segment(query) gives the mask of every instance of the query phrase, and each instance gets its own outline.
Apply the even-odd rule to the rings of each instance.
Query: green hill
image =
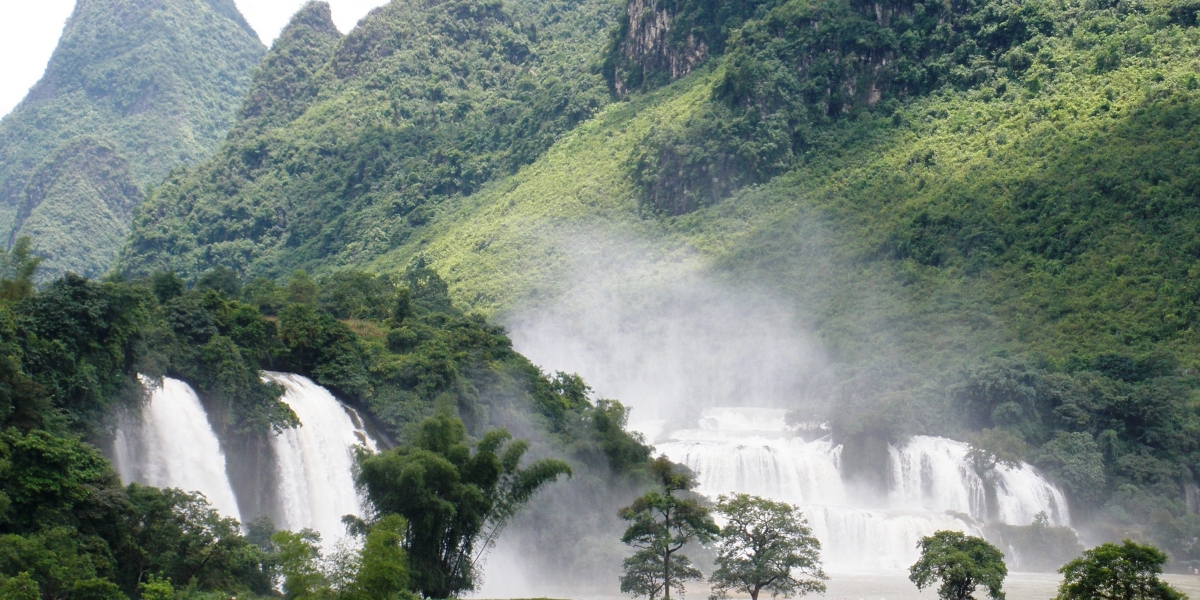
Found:
[[[974,439],[994,454],[1033,460],[1069,491],[1079,523],[1093,523],[1103,537],[1144,536],[1184,559],[1199,558],[1200,519],[1183,500],[1200,476],[1199,313],[1200,109],[1198,5],[1179,0],[1133,2],[980,0],[944,3],[803,0],[745,3],[631,0],[622,12],[606,4],[513,2],[492,13],[471,2],[391,3],[350,34],[316,77],[323,89],[304,115],[284,126],[227,146],[213,162],[175,177],[147,201],[122,259],[131,275],[171,268],[192,279],[218,264],[277,279],[296,267],[318,272],[349,264],[395,274],[421,255],[445,278],[457,303],[502,318],[557,303],[598,265],[651,264],[643,273],[622,274],[651,284],[697,268],[735,294],[767,293],[805,323],[831,364],[811,402],[791,406],[829,420],[843,440],[929,433]],[[583,35],[589,11],[604,15],[611,37]],[[433,24],[417,39],[396,34],[418,18]],[[448,30],[446,14],[473,16]],[[612,95],[597,94],[602,73]],[[504,53],[519,42],[530,52]]]
[[[20,105],[0,122],[0,228],[7,241],[26,234],[35,237],[35,251],[46,258],[43,275],[49,277],[70,270],[86,275],[100,275],[110,268],[128,230],[129,209],[173,168],[196,163],[208,158],[228,132],[264,49],[231,0],[95,0],[78,2],[43,76]],[[92,143],[109,148],[104,153],[79,152],[78,145]],[[106,187],[121,188],[118,208]],[[117,179],[101,181],[109,171]],[[114,168],[113,159],[128,165]]]
[[[484,183],[534,161],[562,133],[591,116],[608,98],[603,79],[588,66],[598,57],[617,8],[611,0],[535,0],[504,5],[473,0],[393,2],[372,12],[339,44],[327,60],[285,72],[288,63],[278,57],[294,52],[291,37],[273,47],[260,81],[271,80],[274,94],[301,91],[316,100],[308,107],[296,103],[272,122],[250,114],[238,128],[257,128],[255,135],[234,135],[211,162],[173,177],[149,198],[122,260],[132,272],[166,268],[193,275],[217,263],[255,274],[281,276],[298,266],[359,265],[401,244],[426,223],[445,199],[473,193]],[[311,5],[291,26],[307,29]],[[303,60],[316,61],[319,53],[306,53]]]

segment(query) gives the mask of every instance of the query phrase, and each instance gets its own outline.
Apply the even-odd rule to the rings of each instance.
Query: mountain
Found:
[[[319,44],[303,54],[293,49],[302,37],[319,35],[311,22],[319,8],[311,5],[299,14],[270,53],[258,84],[251,104],[288,108],[271,123],[249,112],[235,130],[254,130],[252,135],[234,135],[211,162],[172,177],[147,200],[122,261],[131,273],[170,268],[189,277],[218,263],[248,273],[281,276],[295,268],[362,264],[401,244],[426,223],[444,200],[473,193],[487,183],[537,159],[560,135],[591,116],[610,97],[596,64],[619,7],[610,0],[534,0],[504,4],[474,0],[393,2],[371,12],[323,61]],[[310,105],[293,101],[292,94],[315,99]]]
[[[127,231],[131,208],[173,168],[197,163],[212,155],[230,127],[265,49],[230,0],[79,0],[41,80],[32,88],[23,102],[0,122],[0,229],[8,241],[27,235],[34,237],[35,252],[46,257],[43,275],[50,277],[69,270],[89,276],[107,272]]]
[[[297,268],[324,273],[347,265],[396,274],[419,258],[444,276],[457,303],[514,324],[565,309],[568,316],[542,325],[575,343],[546,353],[566,357],[609,334],[613,352],[596,353],[610,370],[636,369],[644,388],[665,375],[632,358],[663,348],[622,333],[653,306],[672,324],[706,310],[692,302],[630,294],[612,322],[598,323],[585,313],[632,290],[678,290],[698,272],[721,311],[709,321],[742,322],[763,313],[791,315],[771,326],[798,332],[766,349],[741,333],[701,348],[696,328],[683,328],[679,362],[759,373],[760,365],[807,344],[820,350],[811,380],[772,397],[804,420],[828,420],[839,439],[893,439],[927,433],[973,440],[992,455],[1034,461],[1070,493],[1073,513],[1102,539],[1133,535],[1153,539],[1182,561],[1200,558],[1200,517],[1186,501],[1200,479],[1200,285],[1200,146],[1197,5],[1187,0],[1153,2],[969,0],[932,4],[912,1],[772,0],[752,3],[631,0],[620,5],[523,1],[501,5],[464,2],[395,2],[369,16],[312,76],[316,101],[291,123],[231,142],[211,162],[174,176],[139,211],[121,263],[131,276],[170,268],[192,280],[217,265],[276,279]],[[705,383],[713,370],[692,370]]]

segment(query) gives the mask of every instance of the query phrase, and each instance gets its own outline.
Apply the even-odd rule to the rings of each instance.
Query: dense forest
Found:
[[[649,449],[624,431],[624,408],[614,402],[591,402],[585,383],[571,375],[546,376],[513,350],[502,329],[453,308],[439,277],[418,262],[395,281],[358,272],[341,272],[316,281],[297,271],[282,287],[263,279],[242,286],[232,270],[213,270],[190,288],[169,272],[144,279],[91,281],[70,274],[33,289],[38,260],[29,254],[30,242],[23,238],[4,256],[0,308],[4,347],[0,387],[0,589],[5,597],[21,598],[30,585],[45,598],[155,597],[152,590],[174,585],[188,598],[219,591],[245,597],[273,594],[276,585],[290,577],[287,548],[306,547],[285,535],[272,542],[270,520],[254,519],[245,533],[236,521],[218,515],[202,496],[134,484],[124,487],[99,449],[110,445],[117,409],[138,411],[146,394],[145,379],[172,375],[194,385],[226,439],[252,439],[297,425],[295,415],[280,400],[282,390],[260,378],[261,369],[285,369],[309,375],[368,412],[389,438],[419,440],[425,417],[462,415],[462,435],[491,440],[497,427],[536,437],[545,455],[563,456],[594,487],[625,478],[635,482],[648,463]],[[421,582],[419,562],[410,573]]]

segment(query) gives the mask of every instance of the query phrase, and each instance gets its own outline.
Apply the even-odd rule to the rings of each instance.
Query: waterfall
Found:
[[[704,411],[697,429],[674,431],[657,448],[662,454],[698,472],[698,492],[713,497],[722,493],[743,492],[785,501],[800,506],[823,547],[824,564],[835,570],[904,569],[917,560],[916,540],[937,530],[950,529],[981,535],[981,523],[989,520],[989,514],[999,522],[1027,526],[1039,512],[1046,512],[1053,524],[1069,524],[1065,498],[1031,466],[999,467],[994,471],[994,493],[990,514],[987,486],[967,461],[967,445],[947,439],[919,436],[899,447],[891,446],[888,453],[889,488],[883,496],[843,480],[841,468],[842,449],[827,436],[808,442],[788,430],[782,410],[717,408]]]
[[[153,386],[143,377],[143,384],[152,387],[150,402],[143,408],[139,419],[121,414],[114,442],[114,464],[123,482],[136,482],[162,488],[175,488],[203,494],[221,515],[241,520],[235,496],[227,474],[225,456],[198,396],[192,388],[182,381],[164,377],[161,386]]]
[[[308,527],[320,533],[324,542],[329,544],[345,536],[345,528],[341,520],[345,514],[364,515],[364,510],[354,484],[353,446],[363,446],[370,450],[376,450],[376,444],[367,433],[358,414],[340,402],[324,388],[302,376],[279,373],[265,373],[266,379],[284,386],[286,392],[283,398],[300,420],[301,426],[275,435],[272,442],[277,461],[277,494],[280,505],[278,526],[295,531]]]

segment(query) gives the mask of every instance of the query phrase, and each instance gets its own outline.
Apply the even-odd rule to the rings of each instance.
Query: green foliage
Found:
[[[296,533],[285,531],[274,533],[271,543],[278,549],[276,553],[285,598],[301,600],[416,600],[416,596],[410,591],[408,561],[404,546],[404,537],[408,529],[407,521],[397,515],[387,515],[366,528],[362,547],[334,557],[323,557],[318,546],[320,535],[308,529]]]
[[[356,336],[350,328],[327,313],[317,311],[314,307],[303,304],[293,304],[281,311],[279,319],[279,338],[287,350],[286,363],[293,371],[311,373],[318,382],[331,388],[346,398],[359,399],[368,397],[369,385],[365,363],[366,356]]]
[[[506,431],[494,430],[487,433],[472,447],[468,444],[465,427],[460,420],[438,415],[423,422],[409,444],[361,460],[358,481],[378,516],[399,515],[408,521],[403,545],[410,562],[413,586],[428,598],[447,598],[458,592],[473,589],[476,563],[516,512],[543,486],[572,471],[563,461],[543,459],[521,469],[520,461],[529,445],[525,442],[512,440]]]
[[[822,594],[827,590],[823,580],[828,579],[820,565],[820,545],[797,507],[745,494],[721,496],[715,510],[725,518],[726,523],[721,529],[716,568],[710,577],[714,600],[727,597],[729,590],[748,593],[752,600],[757,600],[761,591],[770,592],[771,596],[789,598],[815,593]]]
[[[367,533],[355,576],[348,592],[350,598],[365,600],[410,600],[414,597],[409,590],[410,576],[408,571],[407,558],[403,545],[408,528],[407,522],[398,515],[388,515],[373,525]]]
[[[102,423],[116,400],[133,393],[139,386],[131,368],[138,355],[144,333],[149,323],[152,297],[143,290],[119,284],[93,282],[71,275],[50,284],[38,294],[28,297],[12,309],[20,317],[23,368],[77,423],[95,427]]]
[[[918,543],[922,556],[910,569],[910,579],[921,590],[939,583],[938,597],[947,600],[969,600],[975,597],[976,589],[981,586],[987,589],[988,596],[996,600],[1002,600],[1006,597],[1001,587],[1007,574],[1003,554],[985,540],[952,531],[940,531],[931,536],[923,537]]]
[[[1093,505],[1102,498],[1106,482],[1104,457],[1090,434],[1085,432],[1060,432],[1055,438],[1045,444],[1038,452],[1037,464],[1055,481],[1062,485],[1070,498],[1078,505],[1086,506]]]
[[[635,548],[635,554],[624,561],[621,582],[621,591],[655,600],[660,592],[663,598],[669,600],[672,589],[682,597],[685,581],[702,579],[701,574],[679,550],[690,542],[707,543],[715,539],[721,532],[701,499],[689,492],[695,485],[694,474],[662,457],[651,463],[651,471],[660,489],[651,491],[638,498],[629,506],[619,509],[618,516],[630,524],[621,538],[622,542]]]
[[[1174,600],[1186,597],[1158,578],[1167,559],[1166,554],[1151,546],[1143,546],[1127,540],[1122,544],[1106,543],[1087,551],[1080,557],[1064,565],[1059,571],[1065,576],[1056,600],[1075,600],[1107,598],[1118,598],[1134,600],[1151,599]]]
[[[170,581],[185,581],[206,590],[241,591],[258,594],[268,594],[272,587],[272,577],[267,567],[268,559],[264,552],[241,535],[240,527],[236,520],[222,517],[200,496],[170,489],[161,490],[132,483],[126,491],[136,519],[130,520],[129,533],[133,548],[129,555],[123,556],[120,566],[125,581],[146,581],[160,588],[170,589]],[[159,580],[146,579],[146,574],[151,574]]]
[[[174,600],[176,592],[169,579],[163,579],[157,576],[152,575],[144,582],[139,585],[139,592],[142,600]]]
[[[11,578],[0,576],[0,595],[11,600],[40,600],[40,588],[37,582],[32,578],[28,572],[23,572]]]
[[[280,400],[282,388],[262,382],[260,370],[270,358],[281,353],[276,324],[263,318],[255,308],[241,303],[211,289],[189,291],[170,300],[160,307],[161,323],[154,332],[158,355],[166,364],[158,366],[162,372],[188,382],[204,397],[219,429],[245,434],[266,432],[295,425],[295,415]]]
[[[320,554],[316,544],[320,541],[319,533],[306,529],[299,532],[281,531],[274,534],[270,539],[277,548],[277,557],[284,595],[288,600],[321,598],[331,593],[328,575],[323,572],[319,563]]]
[[[34,257],[31,253],[31,239],[27,237],[21,237],[16,239],[9,250],[0,249],[0,299],[11,301],[16,301],[24,298],[32,294],[34,277],[42,261],[41,257]]]
[[[0,231],[8,245],[20,235],[34,236],[34,252],[47,258],[43,279],[49,280],[67,272],[96,277],[112,266],[126,234],[133,209],[142,201],[142,191],[156,185],[174,167],[194,164],[209,157],[226,135],[264,49],[237,11],[219,11],[207,0],[149,3],[130,0],[79,3],[69,19],[44,75],[15,110],[0,122]]]

